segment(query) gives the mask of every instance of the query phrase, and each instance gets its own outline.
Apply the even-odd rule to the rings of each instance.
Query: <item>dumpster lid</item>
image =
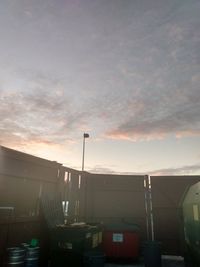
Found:
[[[138,232],[139,230],[139,226],[137,224],[133,223],[127,223],[121,222],[123,223],[113,223],[107,224],[105,225],[105,229],[109,231],[109,230],[112,231],[125,231]]]

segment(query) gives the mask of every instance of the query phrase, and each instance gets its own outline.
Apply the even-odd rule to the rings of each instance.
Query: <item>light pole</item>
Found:
[[[83,136],[83,149],[82,162],[82,171],[84,171],[84,165],[85,151],[85,139],[88,138],[89,138],[89,134],[88,133],[84,133]]]

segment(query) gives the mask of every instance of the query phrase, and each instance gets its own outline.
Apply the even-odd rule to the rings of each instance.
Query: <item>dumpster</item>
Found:
[[[139,257],[139,245],[140,241],[139,234],[139,229],[138,225],[134,224],[118,223],[119,224],[114,224],[106,225],[105,228],[103,235],[103,248],[107,258],[115,258],[128,259],[137,260]]]
[[[64,216],[61,201],[44,198],[42,202],[43,212],[49,229],[50,241],[50,257],[51,267],[63,267],[67,265],[74,266],[78,267],[83,265],[83,256],[85,252],[100,249],[102,242],[102,228],[99,224],[79,223],[65,224],[64,220]]]
[[[88,251],[101,249],[100,248],[102,240],[101,236],[102,234],[101,229],[97,226],[90,225],[86,224],[79,226],[71,224],[72,225],[67,225],[59,226],[55,228],[50,231],[51,247],[51,254],[55,256],[51,257],[53,267],[61,266],[65,266],[66,264],[70,264],[74,266],[82,266],[83,258],[84,253]]]
[[[50,230],[51,248],[54,249],[62,249],[70,251],[79,252],[89,251],[90,250],[99,248],[101,244],[102,240],[102,231],[98,225],[96,226],[85,224],[79,226],[75,226],[72,224],[68,225],[58,226]]]

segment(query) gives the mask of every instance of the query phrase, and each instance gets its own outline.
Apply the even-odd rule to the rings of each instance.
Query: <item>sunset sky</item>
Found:
[[[0,0],[0,7],[0,128],[0,144],[15,149],[44,158],[57,161],[75,169],[81,169],[82,157],[82,137],[84,132],[89,133],[91,138],[86,139],[85,170],[94,172],[107,173],[189,174],[200,174],[200,0]]]

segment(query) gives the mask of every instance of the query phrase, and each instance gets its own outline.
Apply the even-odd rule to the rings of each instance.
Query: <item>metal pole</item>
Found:
[[[82,162],[82,171],[84,171],[84,164],[85,150],[85,135],[83,135],[83,149]]]
[[[89,138],[89,134],[88,133],[84,133],[83,136],[83,150],[82,163],[82,171],[84,171],[84,165],[85,151],[85,139],[88,138]]]

